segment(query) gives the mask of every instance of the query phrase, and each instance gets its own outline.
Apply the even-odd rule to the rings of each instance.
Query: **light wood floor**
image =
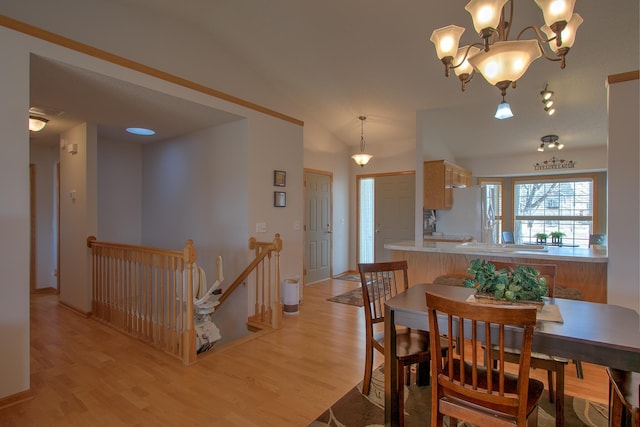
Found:
[[[299,315],[286,317],[282,329],[239,344],[223,347],[204,357],[196,365],[188,367],[91,319],[85,319],[60,306],[55,295],[33,295],[31,307],[31,388],[35,399],[0,411],[0,426],[184,426],[306,426],[328,407],[362,379],[364,347],[363,328],[363,312],[361,308],[326,301],[327,297],[336,295],[358,286],[356,282],[331,280],[305,287]],[[576,380],[573,365],[567,369],[566,393],[607,403],[607,378],[602,367],[584,364],[585,380]],[[382,363],[382,357],[376,354],[376,364]],[[533,372],[544,380],[545,372]]]

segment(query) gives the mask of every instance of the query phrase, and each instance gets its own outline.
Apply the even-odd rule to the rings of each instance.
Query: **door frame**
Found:
[[[306,174],[311,173],[321,175],[328,176],[330,181],[330,192],[329,209],[331,229],[333,230],[333,185],[333,172],[308,168],[303,168],[303,216],[304,220],[303,227],[303,272],[302,285],[306,285],[306,257],[307,247],[306,243],[307,235],[307,226],[306,221],[307,217],[306,188]],[[329,253],[329,279],[333,277],[333,236],[332,232],[330,236]]]
[[[386,172],[382,173],[362,174],[356,175],[356,204],[355,208],[356,218],[355,217],[356,225],[355,223],[356,231],[356,271],[357,269],[357,265],[360,258],[360,180],[367,178],[372,178],[388,176],[411,175],[411,174],[416,175],[416,170],[408,170],[410,171]]]

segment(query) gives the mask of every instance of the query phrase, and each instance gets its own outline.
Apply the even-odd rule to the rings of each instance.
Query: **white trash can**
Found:
[[[284,315],[297,315],[299,312],[299,284],[298,280],[294,279],[285,279],[282,283],[281,290],[282,294],[283,312]]]

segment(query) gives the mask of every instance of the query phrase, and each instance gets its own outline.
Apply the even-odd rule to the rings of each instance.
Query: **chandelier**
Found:
[[[360,153],[351,156],[354,161],[358,165],[362,167],[368,163],[373,156],[364,152],[365,146],[365,142],[363,134],[363,126],[365,119],[366,121],[366,116],[359,116],[359,120],[361,121],[361,128],[360,149]]]
[[[514,10],[514,0],[471,0],[464,8],[471,14],[475,30],[483,40],[477,43],[457,48],[464,28],[453,25],[434,30],[430,39],[435,45],[438,58],[442,61],[445,67],[445,76],[449,77],[451,68],[458,77],[463,91],[476,72],[480,73],[489,83],[500,90],[504,101],[507,89],[510,85],[515,89],[517,80],[524,75],[531,63],[541,56],[551,61],[560,61],[561,70],[565,68],[565,57],[574,43],[577,29],[583,21],[578,13],[573,13],[575,0],[534,0],[543,12],[545,24],[539,29],[534,26],[528,26],[521,30],[514,41],[509,39]],[[527,30],[532,30],[536,39],[520,39]],[[555,58],[547,53],[543,45],[555,53]],[[506,14],[507,4],[510,8]]]

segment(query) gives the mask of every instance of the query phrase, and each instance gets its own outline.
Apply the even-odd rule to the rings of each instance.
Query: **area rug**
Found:
[[[360,282],[360,276],[359,274],[351,273],[345,273],[334,278],[334,279],[350,281]]]
[[[361,307],[363,306],[363,300],[362,291],[361,287],[359,287],[339,295],[333,297],[327,298],[327,301],[335,302],[345,304]]]
[[[382,366],[374,370],[372,378],[371,390],[368,397],[361,394],[362,382],[352,389],[309,425],[309,427],[375,427],[384,425],[384,375]],[[607,405],[603,405],[570,396],[565,396],[565,427],[604,427],[608,424],[607,419],[608,409]],[[405,425],[409,427],[414,426],[426,426],[430,424],[430,386],[419,387],[414,384],[405,388]],[[549,402],[546,390],[540,400],[538,416],[538,427],[555,427],[555,405]],[[466,423],[460,422],[457,427],[468,427]],[[445,416],[445,425],[448,426],[448,420]]]

